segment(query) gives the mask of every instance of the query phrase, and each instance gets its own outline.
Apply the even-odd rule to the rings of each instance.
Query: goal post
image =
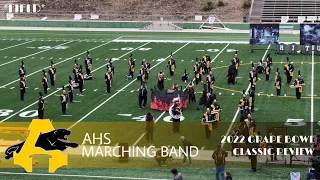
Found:
[[[207,18],[205,22],[204,22],[200,25],[199,29],[216,29],[231,30],[225,26],[215,14],[212,15],[210,15],[209,18]]]

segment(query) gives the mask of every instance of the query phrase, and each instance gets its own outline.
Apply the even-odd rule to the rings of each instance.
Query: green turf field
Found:
[[[151,73],[147,85],[149,89],[156,85],[156,77],[160,68],[164,69],[166,77],[168,77],[167,59],[172,51],[177,67],[174,79],[165,81],[165,88],[169,89],[172,84],[177,83],[181,86],[186,86],[180,80],[185,68],[191,76],[196,57],[201,58],[206,51],[213,61],[212,66],[216,80],[214,92],[217,96],[218,103],[222,107],[221,120],[218,127],[212,132],[210,141],[205,140],[205,133],[200,121],[205,109],[196,110],[196,103],[190,103],[183,113],[184,120],[181,125],[181,134],[171,134],[172,126],[163,119],[170,114],[159,111],[151,111],[157,120],[155,128],[154,146],[158,147],[164,144],[179,145],[178,137],[184,135],[200,149],[205,150],[213,150],[221,141],[221,136],[226,135],[234,123],[239,123],[238,103],[242,96],[242,89],[246,90],[249,84],[248,75],[252,62],[256,63],[270,53],[274,63],[271,72],[270,81],[265,81],[265,74],[260,75],[257,84],[254,118],[257,122],[258,131],[265,133],[268,127],[286,127],[284,123],[289,119],[303,119],[303,126],[293,123],[287,130],[288,134],[309,135],[318,127],[320,99],[320,88],[319,84],[320,76],[320,60],[318,56],[307,56],[303,55],[289,56],[295,68],[295,78],[299,69],[306,84],[303,89],[302,100],[295,100],[295,90],[286,85],[283,69],[287,55],[274,55],[276,46],[257,46],[255,52],[251,54],[247,34],[177,33],[132,33],[98,32],[94,33],[82,32],[19,31],[0,31],[0,121],[7,126],[16,126],[12,122],[28,122],[37,117],[37,106],[38,92],[43,90],[41,83],[43,69],[47,71],[50,65],[50,61],[54,61],[57,72],[56,86],[50,88],[45,98],[45,118],[57,122],[65,123],[72,130],[82,126],[87,122],[88,131],[104,130],[112,134],[112,145],[125,142],[130,145],[147,146],[146,141],[143,137],[144,125],[141,119],[148,112],[149,108],[139,110],[138,104],[138,90],[140,81],[126,81],[128,59],[131,53],[136,61],[135,76],[137,76],[138,68],[142,61],[148,60],[151,65]],[[73,116],[62,116],[59,98],[62,86],[68,84],[68,76],[73,77],[72,70],[75,58],[84,67],[84,59],[88,49],[93,59],[93,80],[85,81],[84,90],[84,96],[74,96],[75,103],[69,104],[68,113]],[[138,170],[120,170],[124,173],[115,173],[110,170],[102,170],[96,169],[87,173],[83,170],[75,170],[73,174],[100,176],[123,176],[153,178],[170,178],[170,174],[161,176],[168,169],[155,169],[143,173]],[[228,85],[226,77],[229,64],[236,50],[241,61],[236,85]],[[23,59],[27,73],[27,92],[24,103],[20,101],[18,71]],[[106,94],[104,78],[106,64],[111,57],[115,68],[114,80],[110,94]],[[275,96],[274,78],[277,67],[282,74],[283,84],[280,98]],[[197,176],[191,176],[192,172],[197,172],[196,167],[191,170],[184,169],[185,174],[190,174],[190,179],[211,179],[207,176],[214,176],[214,169],[205,170]],[[298,35],[284,35],[282,40],[292,42],[298,41]],[[90,122],[105,122],[105,126],[90,128]],[[198,101],[203,87],[200,83],[196,88],[196,97]],[[20,175],[0,175],[7,179],[15,179],[24,177]],[[234,170],[236,179],[241,179],[244,175],[238,170]],[[0,135],[0,139],[9,139],[14,140],[14,136]],[[6,169],[5,172],[23,172],[22,169]],[[154,162],[146,161],[148,167],[153,168]],[[58,172],[63,174],[70,173],[64,169]],[[283,168],[284,175],[291,170]],[[245,179],[258,179],[249,175]],[[273,175],[266,175],[270,178],[275,179]],[[226,144],[225,149],[231,148]],[[75,94],[79,93],[76,88]],[[41,179],[41,176],[34,176]]]

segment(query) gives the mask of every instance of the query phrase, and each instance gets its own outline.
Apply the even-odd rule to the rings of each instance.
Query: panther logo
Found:
[[[35,144],[35,147],[39,147],[47,151],[57,150],[64,151],[67,147],[71,147],[74,148],[78,147],[78,144],[73,142],[68,142],[68,137],[71,133],[72,132],[66,129],[57,129],[46,133],[40,133],[40,134]],[[5,159],[8,159],[13,158],[13,155],[15,151],[18,155],[21,150],[25,142],[26,141],[24,141],[20,143],[12,146],[8,148],[5,152]]]

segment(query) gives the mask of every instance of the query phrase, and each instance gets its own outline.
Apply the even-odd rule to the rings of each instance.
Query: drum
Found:
[[[256,67],[256,71],[257,73],[261,73],[265,72],[265,65],[260,63],[258,63],[258,65]]]

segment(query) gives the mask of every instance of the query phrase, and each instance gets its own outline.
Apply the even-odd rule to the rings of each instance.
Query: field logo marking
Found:
[[[304,121],[304,119],[287,119],[287,120],[284,124],[284,125],[289,126],[305,126],[306,124]]]
[[[166,122],[173,122],[171,116],[167,116],[162,119]],[[180,121],[186,120],[185,119],[185,117],[184,116],[180,116]]]

